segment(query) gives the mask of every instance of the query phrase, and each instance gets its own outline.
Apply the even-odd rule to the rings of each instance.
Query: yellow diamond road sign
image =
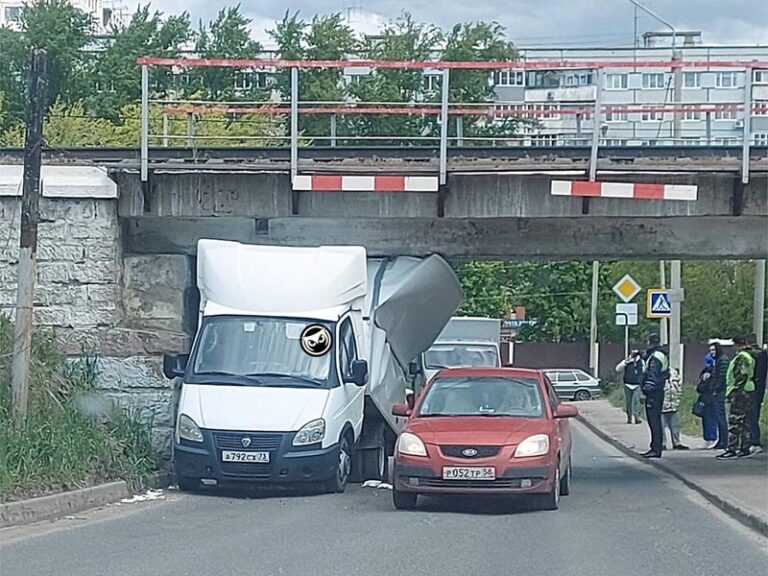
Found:
[[[641,288],[637,282],[627,273],[612,289],[623,302],[628,303],[640,292]]]

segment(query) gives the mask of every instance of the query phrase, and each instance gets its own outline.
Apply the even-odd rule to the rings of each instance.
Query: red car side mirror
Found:
[[[402,403],[398,403],[393,406],[392,411],[392,415],[400,417],[408,417],[411,415],[412,411],[408,404]]]
[[[557,419],[569,418],[573,418],[578,416],[578,410],[575,406],[568,404],[560,404],[554,416]]]

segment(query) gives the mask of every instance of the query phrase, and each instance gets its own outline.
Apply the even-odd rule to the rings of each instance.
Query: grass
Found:
[[[96,390],[97,364],[95,357],[84,356],[74,362],[68,361],[60,351],[51,335],[37,332],[33,344],[29,405],[26,425],[22,427],[13,424],[10,409],[10,373],[13,327],[7,317],[0,315],[0,491],[3,501],[84,487],[108,480],[123,479],[136,488],[149,473],[156,469],[157,460],[151,444],[150,424],[141,423],[140,414],[126,412],[105,402]]]
[[[682,432],[687,435],[695,437],[702,437],[701,419],[692,414],[692,408],[697,398],[695,387],[686,384],[683,389],[683,393],[679,410],[682,423]],[[605,395],[613,405],[623,409],[625,404],[623,387],[616,383],[609,383],[606,388]],[[764,446],[768,445],[768,403],[763,402],[760,417],[761,442]]]

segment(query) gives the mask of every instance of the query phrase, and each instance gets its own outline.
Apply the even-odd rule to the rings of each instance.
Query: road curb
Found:
[[[123,481],[117,481],[76,490],[19,501],[0,504],[0,528],[29,524],[81,512],[115,502],[130,496],[132,492],[127,482]],[[156,489],[168,487],[169,483],[168,474],[158,473],[150,476],[142,483],[143,487]]]
[[[684,475],[672,467],[657,459],[645,459],[637,452],[601,429],[582,414],[576,418],[596,435],[622,452],[638,461],[652,466],[674,477],[682,482],[688,487],[701,495],[711,503],[730,516],[749,528],[758,532],[762,535],[768,537],[768,522],[759,517],[724,499],[716,493],[710,491]]]

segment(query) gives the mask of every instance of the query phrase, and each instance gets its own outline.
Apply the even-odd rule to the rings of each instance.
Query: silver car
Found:
[[[601,393],[599,385],[600,379],[594,377],[579,369],[551,369],[544,372],[550,380],[559,398],[569,400],[584,401],[600,397]]]

